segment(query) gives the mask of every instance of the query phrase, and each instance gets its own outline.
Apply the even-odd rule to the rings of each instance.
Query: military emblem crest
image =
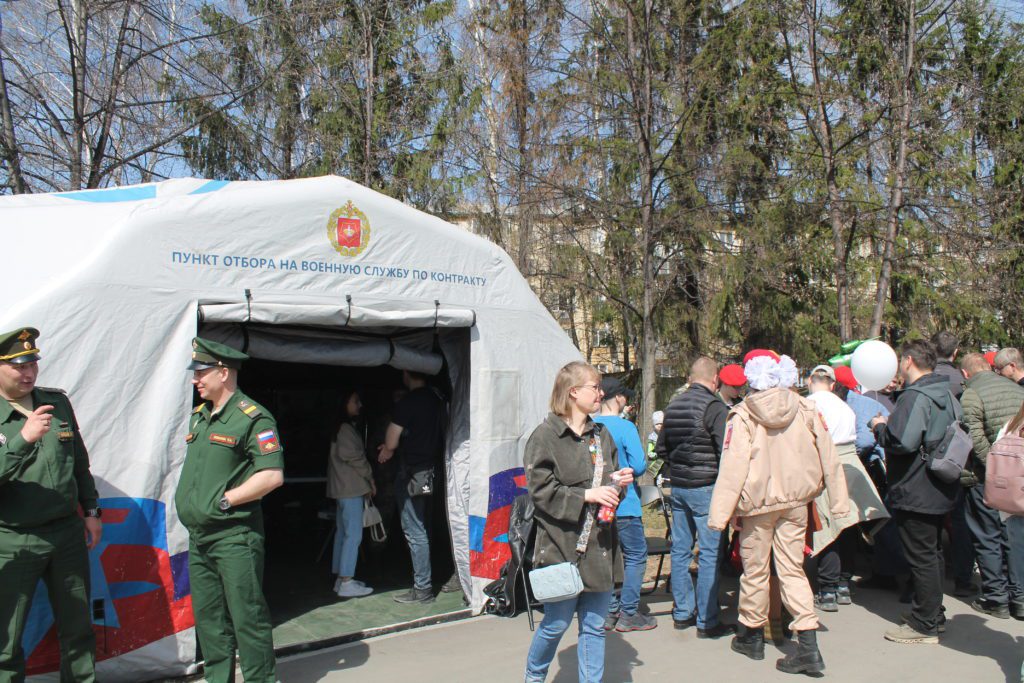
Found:
[[[371,230],[367,216],[354,205],[351,200],[342,207],[337,209],[331,213],[327,223],[327,229],[328,237],[334,249],[343,256],[356,256],[366,249],[369,243]]]

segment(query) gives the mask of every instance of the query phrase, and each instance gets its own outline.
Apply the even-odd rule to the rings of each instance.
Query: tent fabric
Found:
[[[288,181],[234,182],[185,178],[131,188],[0,198],[6,250],[20,256],[5,263],[6,304],[0,314],[0,330],[31,324],[41,330],[40,384],[66,389],[76,409],[107,519],[103,545],[90,553],[100,675],[103,681],[136,681],[188,673],[194,664],[195,644],[187,570],[188,538],[172,502],[185,452],[186,422],[192,399],[188,363],[196,330],[245,330],[258,353],[276,354],[288,337],[319,363],[357,351],[339,345],[360,342],[389,350],[365,361],[407,366],[444,357],[454,389],[448,445],[447,499],[456,565],[475,611],[483,605],[482,587],[496,578],[510,555],[507,539],[510,504],[525,487],[521,456],[527,435],[543,417],[555,371],[581,356],[503,251],[481,238],[343,178],[332,176]],[[57,670],[52,618],[42,590],[34,606],[24,644],[31,673]]]

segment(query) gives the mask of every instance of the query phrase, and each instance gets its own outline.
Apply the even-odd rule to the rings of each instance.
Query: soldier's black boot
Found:
[[[798,642],[796,651],[777,661],[777,669],[786,673],[798,674],[803,673],[813,676],[820,676],[825,669],[825,665],[818,648],[816,637],[816,631],[811,630],[797,632]]]
[[[765,656],[764,649],[764,631],[763,627],[754,629],[747,627],[741,623],[737,625],[738,627],[738,633],[733,638],[731,642],[731,649],[736,652],[745,655],[754,660],[763,660]]]

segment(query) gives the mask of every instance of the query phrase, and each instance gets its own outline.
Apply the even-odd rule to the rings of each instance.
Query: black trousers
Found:
[[[916,631],[935,636],[942,606],[943,592],[942,587],[943,565],[940,538],[944,515],[934,515],[895,510],[895,520],[906,559],[910,567],[914,590],[914,596],[909,624]]]
[[[832,593],[836,592],[841,582],[847,582],[851,579],[855,557],[859,527],[855,525],[846,529],[825,549],[818,555],[818,577],[819,593]]]

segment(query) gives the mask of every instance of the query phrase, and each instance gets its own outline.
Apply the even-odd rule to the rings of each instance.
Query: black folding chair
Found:
[[[665,498],[663,489],[655,485],[639,485],[640,502],[642,507],[648,507],[656,504],[660,506],[666,525],[666,530],[664,536],[645,535],[649,556],[658,556],[659,558],[654,584],[650,589],[640,592],[645,595],[652,593],[657,590],[662,574],[665,557],[671,555],[671,517],[668,504]],[[665,585],[667,589],[671,579],[670,574],[666,579]]]

